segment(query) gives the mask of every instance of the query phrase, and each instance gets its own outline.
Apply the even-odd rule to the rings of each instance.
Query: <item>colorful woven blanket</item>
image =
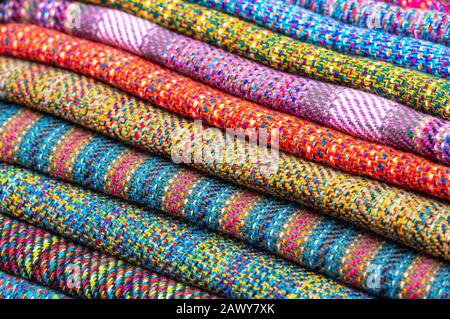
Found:
[[[0,250],[2,254],[0,260],[0,270],[6,271],[22,278],[26,278],[78,298],[106,298],[135,299],[162,298],[166,299],[181,298],[198,298],[207,299],[211,296],[200,290],[172,280],[158,274],[75,244],[65,240],[46,231],[0,214]]]
[[[173,216],[180,217],[197,225],[241,239],[252,245],[265,249],[300,265],[381,296],[395,298],[443,298],[450,294],[450,270],[445,264],[401,247],[332,219],[296,206],[271,198],[267,198],[187,169],[156,156],[148,156],[112,141],[82,130],[57,119],[10,105],[0,104],[0,159],[105,193],[113,195],[151,209],[156,209]],[[380,273],[379,286],[371,285],[370,278],[376,272]],[[157,295],[170,298],[171,294],[163,291]],[[143,288],[137,287],[130,292],[141,292]],[[179,297],[187,290],[179,288]],[[415,278],[406,283],[402,278]],[[113,266],[108,273],[115,273]]]
[[[0,299],[55,299],[68,298],[63,294],[55,291],[37,284],[8,274],[4,272],[0,271]]]
[[[232,241],[177,222],[113,199],[45,177],[21,168],[0,164],[0,211],[28,222],[81,244],[121,258],[181,281],[200,287],[224,297],[239,298],[360,298],[365,295],[276,258]]]
[[[447,1],[433,0],[139,0],[0,0],[0,298],[203,299],[228,298],[429,298],[450,299],[450,80],[449,21]]]
[[[117,8],[150,20],[168,28],[211,44],[280,70],[303,75],[320,80],[343,85],[370,92],[389,98],[426,113],[430,113],[445,118],[450,118],[450,84],[447,80],[429,76],[423,73],[393,66],[385,62],[353,57],[342,54],[295,40],[261,28],[255,25],[208,8],[178,0],[90,0],[85,2],[107,5]]]
[[[431,0],[383,0],[381,1],[365,0],[283,0],[284,2],[297,5],[320,14],[328,16],[341,22],[354,25],[359,27],[383,31],[394,34],[421,39],[443,44],[448,46],[450,43],[450,20],[448,14],[450,11],[450,6],[442,2]],[[432,9],[436,11],[426,11],[402,8],[411,8]],[[387,3],[393,3],[393,6]]]
[[[414,8],[427,10],[431,10],[445,12],[450,12],[450,7],[448,3],[448,0],[441,0],[443,1],[435,0],[380,0],[382,1],[400,6],[400,7],[409,8]]]
[[[344,24],[330,18],[309,11],[298,6],[286,4],[283,0],[188,0],[191,2],[201,4],[225,12],[274,31],[299,40],[331,49],[343,53],[365,57],[388,62],[404,67],[414,69],[445,78],[449,77],[450,69],[450,48],[411,38],[399,37],[373,30],[358,28]],[[439,26],[447,29],[450,35],[450,29],[438,21],[433,20]]]
[[[448,259],[449,255],[446,233],[449,221],[449,208],[448,204],[372,180],[339,172],[318,164],[280,152],[276,170],[265,169],[263,162],[256,162],[249,158],[229,157],[225,162],[211,160],[187,162],[187,164],[212,174],[261,191],[305,204],[318,210],[349,221],[411,246]],[[100,82],[67,71],[7,58],[0,58],[0,71],[7,76],[0,91],[3,98],[57,115],[113,137],[155,153],[171,157],[173,148],[178,141],[173,131],[182,131],[187,138],[183,139],[184,149],[195,148],[195,126],[193,122],[155,107],[138,99],[133,98]],[[234,140],[236,148],[241,148],[242,141]],[[222,149],[219,158],[225,158],[227,151]],[[203,141],[202,147],[206,147],[207,142]]]
[[[122,12],[101,7],[57,0],[29,0],[20,2],[21,6],[15,7],[14,20],[30,22],[123,49],[142,57],[153,61],[230,93],[253,101],[262,105],[334,128],[354,136],[414,153],[450,166],[450,124],[446,121],[418,112],[395,102],[370,94],[352,89],[316,81],[277,71],[254,62],[241,58],[202,42],[169,31],[150,22]],[[71,23],[77,18],[78,23]]]
[[[381,145],[360,141],[349,136],[279,112],[273,111],[231,96],[125,52],[108,47],[89,41],[76,38],[43,28],[31,25],[17,24],[8,24],[0,29],[0,41],[7,44],[0,48],[0,53],[35,60],[70,69],[96,78],[179,114],[199,120],[222,129],[232,128],[268,130],[269,136],[273,130],[280,135],[279,145],[283,150],[304,158],[320,162],[355,175],[364,175],[407,188],[431,194],[444,199],[450,199],[448,180],[450,175],[450,169],[410,154],[398,151]]]

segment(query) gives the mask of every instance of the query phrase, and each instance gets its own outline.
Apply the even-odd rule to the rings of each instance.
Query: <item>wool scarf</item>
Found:
[[[232,15],[292,38],[336,51],[355,56],[367,57],[376,60],[385,61],[403,67],[413,69],[437,76],[447,78],[450,73],[450,48],[440,45],[425,41],[421,41],[413,38],[400,37],[375,30],[354,27],[310,11],[295,5],[290,5],[282,0],[189,0],[189,2],[200,4]],[[442,27],[450,32],[448,20],[447,28],[436,20],[436,25]]]
[[[445,79],[430,76],[424,73],[397,67],[385,62],[350,56],[312,45],[284,36],[239,19],[209,8],[180,0],[87,0],[83,2],[105,5],[123,10],[154,22],[185,35],[195,38],[277,69],[291,73],[303,75],[315,79],[343,85],[383,96],[421,111],[445,118],[450,118],[450,83]]]
[[[50,287],[55,290],[76,298],[113,299],[150,299],[161,298],[165,299],[212,298],[209,294],[197,289],[144,269],[65,240],[44,230],[0,214],[0,250],[2,254],[0,260],[0,269],[19,277]]]
[[[397,148],[423,156],[428,159],[450,165],[450,122],[414,110],[398,103],[364,92],[345,87],[312,80],[285,73],[239,57],[210,45],[170,31],[150,22],[117,10],[79,3],[56,0],[29,0],[21,2],[22,6],[16,8],[13,20],[30,22],[116,47],[153,61],[224,91],[268,107],[336,129],[356,137]],[[75,18],[78,22],[72,23]]]
[[[80,244],[120,258],[149,269],[153,269],[161,274],[204,289],[222,297],[235,298],[366,298],[366,295],[277,258],[228,239],[181,223],[175,220],[161,217],[157,214],[99,194],[55,180],[15,166],[0,164],[0,210],[10,216],[27,222]]]
[[[446,239],[450,212],[448,204],[369,179],[343,173],[281,152],[275,170],[265,169],[266,163],[254,160],[251,156],[242,158],[237,154],[233,154],[225,161],[218,160],[190,161],[185,164],[245,186],[300,203],[356,224],[406,244],[448,259],[448,243]],[[182,146],[186,149],[196,147],[195,125],[193,121],[183,118],[151,105],[95,80],[67,71],[33,63],[7,58],[0,58],[0,71],[6,75],[0,92],[3,98],[56,115],[154,153],[172,158],[172,151],[179,141],[174,131],[183,132]],[[233,148],[243,148],[242,141],[234,140]],[[207,149],[208,139],[200,141],[200,149]],[[218,150],[221,159],[226,150]]]

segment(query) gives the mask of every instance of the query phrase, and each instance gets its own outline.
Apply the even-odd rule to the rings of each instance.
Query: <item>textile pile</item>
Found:
[[[450,6],[446,1],[348,0],[7,0],[0,3],[0,298],[87,298],[178,299],[253,298],[295,299],[342,298],[425,298],[450,299]]]

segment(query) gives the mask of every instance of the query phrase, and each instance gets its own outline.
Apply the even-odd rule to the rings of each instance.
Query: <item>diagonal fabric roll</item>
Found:
[[[68,297],[63,294],[24,279],[13,276],[1,271],[0,272],[0,299],[67,299]]]
[[[168,278],[122,261],[117,259],[69,242],[46,231],[8,217],[0,215],[0,269],[4,271],[63,292],[71,296],[80,298],[125,299],[163,299],[212,298],[209,294],[200,290],[172,280]]]
[[[367,295],[305,270],[289,263],[214,234],[185,225],[179,222],[107,197],[48,178],[24,169],[8,165],[0,164],[0,210],[5,213],[84,245],[124,259],[147,268],[154,269],[162,274],[202,288],[218,295],[231,298],[365,298]]]
[[[113,10],[97,6],[57,0],[27,0],[15,8],[14,20],[27,21],[123,49],[147,59],[155,61],[165,66],[237,96],[251,100],[264,106],[276,109],[348,133],[353,136],[418,154],[434,161],[439,161],[445,165],[450,165],[450,122],[415,111],[398,103],[365,92],[299,77],[278,71],[250,61],[204,43],[167,30],[150,22],[117,10]]]
[[[437,76],[447,78],[450,73],[450,48],[429,42],[410,38],[400,37],[377,31],[346,25],[331,18],[314,13],[295,5],[291,5],[282,0],[189,0],[189,2],[200,4],[232,15],[292,38],[347,54],[385,61],[403,67],[413,69]],[[436,21],[437,26],[443,24]]]
[[[156,156],[148,156],[49,116],[45,116],[26,109],[0,103],[0,159],[102,192],[133,202],[147,208],[160,210],[169,215],[187,220],[196,225],[229,235],[276,254],[288,260],[379,296],[393,298],[450,298],[450,269],[448,264],[432,259],[327,217],[287,203],[248,192],[236,186],[213,179],[177,165]]]
[[[377,1],[381,1],[399,6],[405,8],[413,8],[418,9],[438,11],[443,12],[450,13],[450,5],[445,1],[449,1],[447,0],[440,1],[438,0],[379,0]],[[363,1],[365,0],[361,0],[359,1]]]
[[[361,0],[283,0],[284,2],[297,5],[317,13],[331,17],[336,20],[363,28],[378,30],[402,36],[413,37],[419,39],[440,43],[447,46],[450,46],[450,20],[448,15],[450,7],[442,7],[442,12],[434,12],[410,9],[404,9],[398,6],[380,2],[381,1]],[[399,2],[405,3],[405,0],[400,0]],[[384,0],[387,2],[393,0]],[[428,3],[432,2],[427,0]]]
[[[305,43],[270,31],[226,14],[197,5],[179,0],[84,0],[87,2],[111,6],[137,15],[179,32],[280,70],[350,87],[377,94],[394,100],[423,112],[436,115],[445,119],[450,117],[450,85],[449,81],[412,70],[396,67],[388,63],[362,58],[357,58]]]
[[[160,109],[95,80],[63,70],[9,58],[0,58],[0,70],[4,75],[0,91],[3,98],[48,112],[154,153],[162,155],[212,174],[258,190],[315,208],[320,211],[351,222],[434,255],[449,259],[448,243],[446,239],[450,212],[448,204],[365,178],[350,175],[283,153],[275,153],[267,157],[259,156],[263,151],[256,147],[256,156],[249,152],[229,152],[228,147],[218,148],[214,145],[226,142],[222,131],[213,128],[203,129],[194,122]],[[248,145],[239,139],[226,139],[231,150],[242,150]],[[215,133],[219,137],[210,138],[209,133]],[[186,160],[177,153],[181,150]]]
[[[77,38],[48,29],[32,25],[9,24],[0,28],[0,42],[6,43],[0,49],[0,53],[34,60],[66,68],[96,78],[157,105],[184,116],[203,121],[207,124],[225,130],[238,128],[255,134],[279,137],[279,146],[283,150],[306,159],[325,164],[354,175],[369,176],[408,189],[427,193],[446,200],[450,200],[450,169],[446,166],[433,163],[409,153],[405,153],[385,146],[359,140],[347,135],[280,112],[271,110],[232,96],[183,76],[126,52],[86,40]]]

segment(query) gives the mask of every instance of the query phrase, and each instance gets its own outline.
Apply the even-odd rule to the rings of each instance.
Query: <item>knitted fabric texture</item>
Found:
[[[0,249],[2,253],[0,259],[0,269],[15,275],[50,287],[63,292],[74,297],[85,298],[112,298],[128,299],[132,298],[147,299],[161,298],[165,299],[210,298],[208,294],[198,289],[190,287],[139,267],[131,265],[119,260],[71,243],[46,231],[8,217],[0,215]]]
[[[0,270],[0,299],[64,299],[69,298],[63,294],[24,279],[13,276],[6,273]]]
[[[344,53],[389,62],[400,66],[418,70],[440,77],[447,78],[450,72],[450,48],[432,43],[409,38],[400,37],[373,30],[359,28],[339,22],[331,18],[314,13],[295,5],[290,5],[281,0],[188,0],[192,2],[207,6],[225,12],[274,31],[296,39]]]
[[[316,79],[343,85],[370,92],[389,98],[421,111],[449,119],[450,113],[450,83],[444,79],[433,77],[417,71],[396,67],[388,63],[349,56],[312,45],[275,33],[239,19],[208,8],[178,0],[90,0],[85,2],[108,5],[132,13],[194,38],[204,41],[274,68],[296,74],[302,74]]]
[[[381,296],[393,298],[450,298],[450,269],[448,265],[388,242],[333,219],[275,199],[248,192],[238,187],[205,176],[155,156],[148,156],[101,137],[77,128],[60,120],[11,105],[0,104],[0,159],[45,173],[54,177],[79,184],[135,203],[151,209],[158,209],[169,215],[185,219],[199,226],[229,235],[269,251],[312,270]],[[379,272],[379,285],[370,285],[370,279],[375,271]]]
[[[286,114],[268,109],[227,94],[200,83],[123,51],[82,39],[76,38],[51,30],[32,25],[16,24],[8,24],[0,29],[0,41],[6,44],[0,48],[0,53],[34,60],[62,67],[91,76],[181,115],[203,121],[208,124],[223,129],[235,128],[248,129],[255,129],[259,132],[276,130],[280,137],[279,145],[281,149],[307,159],[322,163],[355,175],[364,175],[410,189],[428,193],[444,199],[450,199],[449,184],[450,169],[445,166],[433,163],[409,153],[405,153],[385,146],[359,140],[347,135]]]
[[[328,16],[341,22],[354,25],[359,27],[383,31],[393,34],[421,39],[438,43],[448,46],[450,43],[450,20],[447,12],[434,12],[410,9],[404,9],[400,7],[377,1],[357,0],[282,0],[285,2],[298,5],[302,7],[320,14]],[[412,56],[417,56],[418,51]]]
[[[370,94],[349,88],[312,80],[281,72],[250,61],[204,43],[167,30],[150,22],[122,12],[101,7],[64,1],[48,0],[24,0],[21,6],[15,9],[15,20],[27,21],[114,46],[151,60],[220,89],[263,105],[340,130],[354,136],[421,155],[429,159],[450,165],[450,123],[446,121],[416,111],[395,102]]]
[[[57,181],[17,167],[1,164],[0,169],[0,208],[3,212],[84,245],[116,256],[174,278],[206,289],[221,296],[232,298],[362,298],[366,295],[276,258],[214,234],[190,227],[168,218],[163,218],[151,212],[145,211],[122,202]]]
[[[450,210],[447,204],[368,179],[339,172],[317,164],[282,153],[279,154],[278,166],[273,170],[265,169],[265,163],[253,161],[251,157],[247,158],[231,157],[224,162],[211,160],[207,153],[208,141],[196,141],[193,122],[169,113],[94,80],[67,71],[7,58],[0,58],[0,69],[5,76],[1,93],[4,98],[54,114],[144,149],[169,157],[179,141],[173,135],[173,131],[184,132],[183,149],[195,148],[198,143],[205,153],[206,160],[185,163],[199,169],[249,187],[314,207],[321,211],[357,224],[407,244],[448,259],[448,244],[446,237]],[[234,148],[242,148],[242,142],[236,139]]]

